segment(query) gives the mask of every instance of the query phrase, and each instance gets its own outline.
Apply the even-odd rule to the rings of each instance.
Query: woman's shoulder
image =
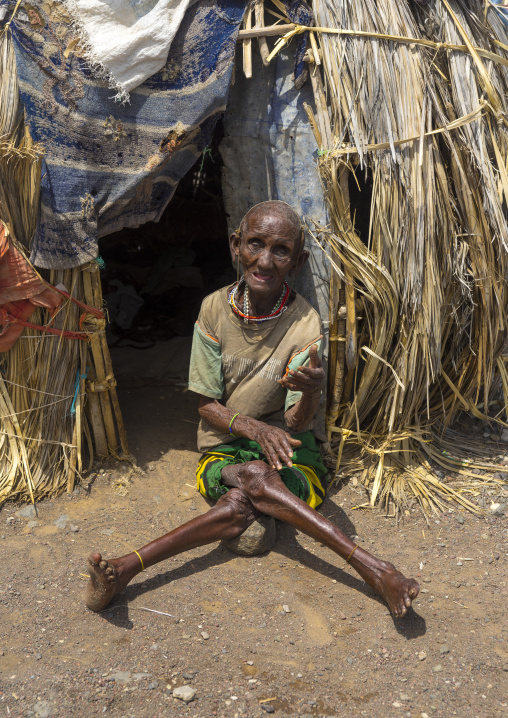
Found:
[[[295,292],[295,297],[291,305],[288,310],[288,314],[291,315],[294,321],[295,319],[305,321],[314,324],[318,327],[321,327],[321,318],[319,313],[310,303],[310,302],[297,292]]]

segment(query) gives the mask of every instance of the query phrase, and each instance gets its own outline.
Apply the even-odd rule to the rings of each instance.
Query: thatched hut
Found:
[[[508,381],[502,351],[506,336],[507,191],[506,94],[508,79],[508,47],[503,3],[459,0],[378,0],[313,0],[311,9],[302,1],[197,0],[182,16],[162,66],[138,85],[117,81],[86,38],[86,16],[80,24],[77,0],[34,0],[30,3],[2,3],[1,101],[0,214],[9,249],[32,274],[33,291],[14,301],[32,300],[32,307],[9,306],[0,293],[3,328],[23,334],[0,359],[0,498],[34,499],[72,489],[84,466],[84,456],[128,453],[105,331],[98,253],[99,238],[161,218],[178,184],[212,142],[217,121],[224,115],[222,142],[224,207],[232,227],[252,203],[276,197],[292,203],[306,219],[312,261],[299,287],[320,311],[329,339],[326,427],[336,475],[359,471],[373,503],[416,497],[427,512],[451,498],[469,506],[456,484],[438,479],[433,461],[462,481],[479,481],[472,469],[493,465],[485,451],[468,460],[449,428],[460,411],[482,418],[491,413],[492,387],[500,380],[508,398]],[[506,411],[496,404],[492,421],[502,423]],[[36,299],[43,291],[53,292],[45,303]]]

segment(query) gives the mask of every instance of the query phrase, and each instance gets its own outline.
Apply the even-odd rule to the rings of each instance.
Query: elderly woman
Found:
[[[403,617],[420,589],[415,580],[406,578],[390,563],[380,560],[357,545],[314,509],[323,501],[326,473],[311,427],[318,405],[325,376],[319,357],[321,334],[319,315],[302,297],[292,291],[286,280],[297,274],[307,259],[300,221],[295,212],[283,202],[270,201],[257,205],[247,213],[238,231],[230,236],[231,252],[243,271],[241,279],[231,287],[222,289],[205,298],[195,329],[190,368],[189,388],[200,394],[198,448],[204,452],[197,469],[198,488],[205,497],[217,502],[211,509],[134,552],[119,558],[105,560],[96,552],[89,557],[89,580],[86,602],[91,610],[100,611],[143,569],[191,548],[238,536],[262,513],[286,522],[325,545],[351,564],[363,579],[384,598],[395,617]]]

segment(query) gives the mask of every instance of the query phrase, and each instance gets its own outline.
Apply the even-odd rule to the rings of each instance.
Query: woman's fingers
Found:
[[[310,347],[309,354],[310,360],[309,364],[311,369],[321,368],[321,361],[318,354],[318,347],[315,343]]]

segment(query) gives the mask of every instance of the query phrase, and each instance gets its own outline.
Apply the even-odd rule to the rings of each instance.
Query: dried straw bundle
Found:
[[[319,168],[330,210],[332,230],[315,225],[313,233],[329,256],[335,269],[330,302],[331,338],[330,398],[328,429],[338,454],[337,469],[346,443],[361,447],[359,463],[350,463],[351,470],[362,468],[364,484],[371,489],[371,505],[394,498],[399,507],[413,494],[427,512],[441,508],[450,497],[471,508],[460,489],[436,479],[427,460],[432,457],[447,470],[458,471],[469,487],[479,478],[470,469],[493,466],[484,458],[468,463],[452,457],[469,447],[443,433],[462,409],[481,417],[478,401],[487,413],[496,368],[504,367],[500,357],[506,334],[506,279],[508,239],[505,204],[508,199],[506,101],[508,86],[507,49],[497,15],[484,17],[481,1],[435,0],[422,9],[414,3],[389,0],[313,0],[317,26],[353,31],[349,34],[319,33],[333,130],[329,134],[317,99],[318,115],[312,118],[321,152]],[[348,179],[354,165],[371,173],[373,183],[368,237],[357,236],[349,206]],[[397,36],[422,40],[422,44],[411,44],[387,38]],[[462,50],[446,50],[436,42],[463,46]],[[376,37],[355,35],[357,31],[373,33]]]
[[[35,500],[72,490],[82,468],[82,436],[87,437],[89,461],[94,458],[90,430],[84,416],[85,378],[89,398],[87,410],[97,453],[104,457],[117,450],[117,429],[124,457],[129,453],[116,392],[110,357],[104,334],[105,320],[96,317],[68,299],[59,308],[53,321],[45,309],[38,308],[30,318],[30,322],[40,326],[51,325],[52,329],[86,332],[90,343],[77,338],[66,338],[27,327],[12,349],[0,355],[0,505],[8,499]],[[7,26],[0,36],[0,217],[8,227],[11,240],[22,254],[29,247],[35,231],[39,205],[42,151],[32,140],[20,108],[15,57],[9,30]],[[93,261],[87,267],[51,272],[47,278],[52,285],[63,284],[71,296],[95,308],[103,308],[98,265]]]

